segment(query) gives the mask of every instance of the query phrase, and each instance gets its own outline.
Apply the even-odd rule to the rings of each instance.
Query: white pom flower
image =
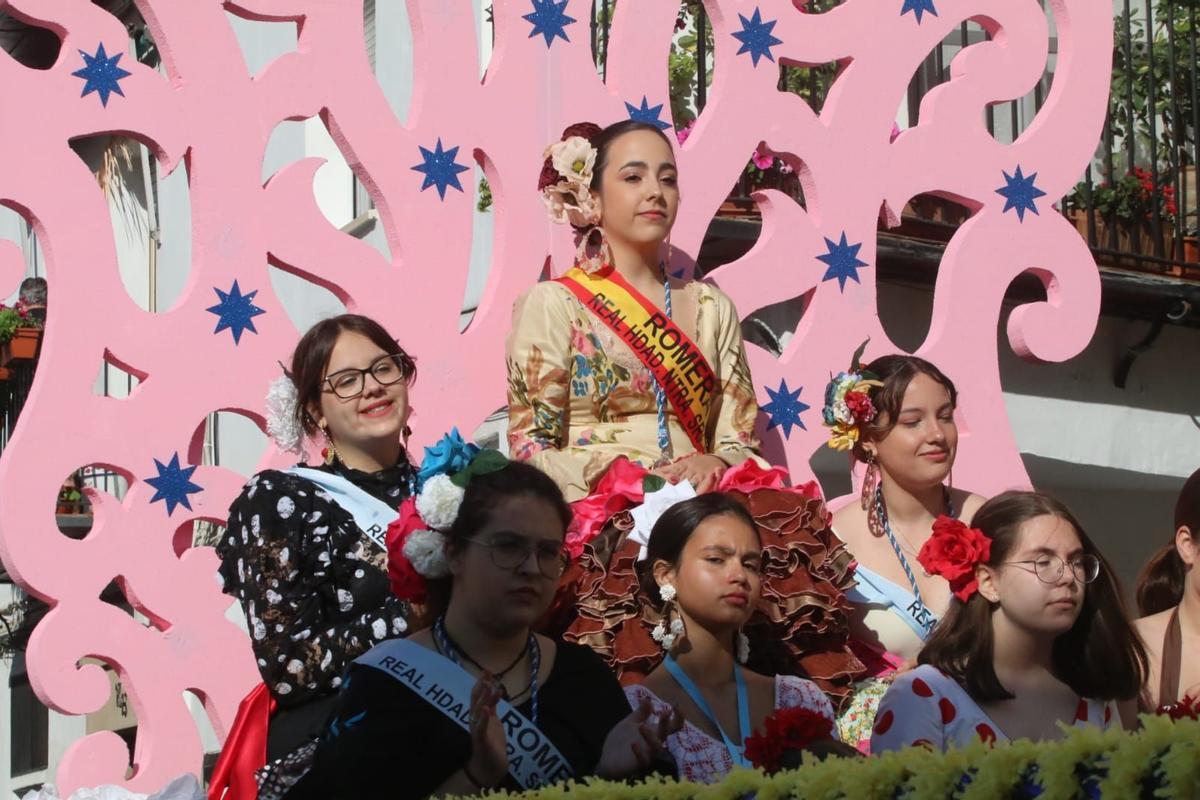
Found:
[[[415,530],[408,535],[403,546],[403,553],[418,573],[428,579],[436,579],[444,577],[450,573],[445,554],[445,538],[442,534],[428,530]]]
[[[677,590],[673,585],[668,583],[669,584],[664,584],[659,587],[659,592],[663,601],[668,603],[674,600],[677,595]]]
[[[651,633],[652,639],[657,642],[662,642],[667,634],[664,624],[660,621],[654,628]]]
[[[834,418],[839,422],[849,425],[855,424],[852,412],[844,401],[840,400],[834,403],[833,408]]]
[[[683,634],[684,630],[684,623],[681,617],[677,617],[670,623],[670,634],[676,636]]]
[[[416,508],[423,521],[433,529],[446,530],[453,525],[464,497],[464,490],[454,484],[446,474],[440,474],[432,477],[425,483],[416,501]]]
[[[266,396],[266,428],[269,436],[281,451],[303,454],[303,431],[297,419],[298,395],[295,385],[288,376],[282,375],[272,383]]]

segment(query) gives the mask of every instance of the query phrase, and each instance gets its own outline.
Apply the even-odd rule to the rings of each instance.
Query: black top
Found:
[[[335,718],[322,736],[312,769],[286,795],[288,800],[384,797],[399,799],[426,797],[466,763],[472,753],[468,733],[395,678],[373,667],[353,664],[338,703]],[[538,727],[570,762],[577,778],[593,774],[609,731],[632,710],[615,676],[589,647],[559,642],[553,668],[539,691]],[[501,789],[520,790],[510,774]],[[530,701],[516,707],[522,714],[530,714]]]
[[[242,601],[260,674],[280,706],[270,728],[271,757],[290,751],[320,724],[328,710],[298,711],[308,702],[334,693],[349,662],[377,643],[405,632],[409,605],[391,595],[387,573],[387,555],[356,526],[352,516],[315,484],[289,473],[269,469],[252,477],[230,508],[227,532],[217,547],[225,591]],[[338,462],[309,468],[339,475],[396,509],[407,495],[411,465],[404,459],[395,466],[372,474],[351,469]],[[306,730],[287,731],[287,717],[294,716]]]

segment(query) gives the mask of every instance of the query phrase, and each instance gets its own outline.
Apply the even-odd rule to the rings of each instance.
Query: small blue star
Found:
[[[1039,213],[1034,202],[1036,198],[1044,196],[1046,193],[1033,185],[1038,173],[1034,173],[1026,177],[1023,173],[1019,164],[1016,169],[1015,175],[1011,176],[1006,172],[1002,171],[1007,185],[998,189],[995,192],[1006,198],[1006,203],[1001,213],[1015,209],[1018,215],[1019,221],[1023,223],[1023,217],[1026,210],[1032,211],[1035,215]]]
[[[174,453],[169,463],[165,465],[157,459],[154,459],[158,473],[157,477],[146,478],[146,483],[157,489],[150,501],[151,503],[161,500],[166,502],[168,517],[172,514],[177,505],[182,505],[186,510],[192,511],[188,495],[204,491],[201,487],[189,480],[197,466],[181,468],[178,453]]]
[[[213,334],[216,334],[225,329],[230,329],[236,345],[240,343],[240,337],[245,330],[258,334],[253,322],[253,317],[265,313],[265,310],[254,305],[252,301],[257,294],[257,290],[242,294],[236,279],[228,293],[214,287],[216,293],[221,302],[205,310],[220,317]]]
[[[858,268],[869,266],[866,262],[861,261],[857,256],[863,243],[848,244],[846,233],[842,231],[840,242],[836,243],[828,238],[824,238],[829,253],[816,257],[821,261],[827,264],[828,268],[822,279],[826,281],[836,278],[839,283],[839,290],[844,292],[845,283],[847,279],[852,279],[857,283],[861,283],[858,274]]]
[[[102,105],[106,107],[110,94],[115,93],[125,97],[118,81],[132,74],[116,65],[124,53],[119,53],[109,58],[101,42],[95,55],[91,55],[82,50],[78,51],[84,60],[86,66],[72,73],[73,76],[83,78],[86,82],[81,94],[82,98],[93,92],[98,92]]]
[[[440,198],[444,200],[447,187],[453,187],[462,192],[463,188],[458,178],[458,173],[466,171],[470,168],[455,162],[459,146],[444,150],[439,136],[434,152],[419,146],[424,163],[411,167],[412,170],[424,173],[425,178],[420,191],[436,185]]]
[[[902,16],[910,11],[914,12],[918,24],[922,23],[922,17],[924,13],[928,13],[934,16],[939,16],[932,0],[904,0],[900,14]]]
[[[565,41],[570,41],[564,30],[566,25],[573,24],[576,20],[566,15],[565,10],[569,0],[531,0],[533,11],[522,17],[533,25],[529,38],[542,34],[549,49],[556,37],[560,37]]]
[[[777,20],[773,20],[765,22],[761,20],[760,9],[756,7],[750,20],[739,13],[739,17],[743,26],[743,30],[731,34],[743,44],[736,54],[750,52],[755,68],[762,55],[774,63],[775,59],[769,48],[784,42],[771,34]]]
[[[767,431],[782,425],[785,438],[789,438],[793,425],[797,425],[803,430],[808,430],[799,416],[811,407],[799,399],[803,386],[793,392],[788,389],[786,380],[781,380],[780,389],[776,391],[769,387],[764,387],[771,398],[771,402],[763,405],[760,409],[769,415]]]
[[[631,120],[651,124],[656,126],[661,130],[668,130],[671,126],[669,123],[660,119],[660,115],[663,108],[663,103],[650,108],[646,95],[642,97],[640,109],[627,101],[625,104]]]

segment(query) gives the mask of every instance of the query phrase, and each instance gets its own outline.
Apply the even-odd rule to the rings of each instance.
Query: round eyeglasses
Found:
[[[1098,557],[1090,554],[1083,554],[1073,558],[1068,562],[1056,556],[1045,555],[1033,560],[1011,561],[1001,563],[1021,566],[1028,571],[1032,571],[1041,582],[1049,584],[1055,584],[1059,582],[1069,564],[1075,579],[1080,582],[1085,584],[1093,582],[1099,575],[1101,565]]]
[[[369,374],[382,386],[388,386],[410,379],[414,371],[414,364],[410,356],[404,353],[397,353],[379,357],[366,369],[352,368],[342,369],[326,377],[324,382],[328,385],[333,394],[342,399],[352,399],[362,394],[365,389],[365,377]]]
[[[558,579],[570,563],[570,557],[564,546],[556,542],[543,540],[535,543],[524,537],[512,535],[496,536],[492,541],[481,541],[477,539],[468,539],[464,541],[489,549],[492,563],[498,568],[509,571],[516,570],[524,564],[531,555],[535,556],[539,571],[545,578]]]

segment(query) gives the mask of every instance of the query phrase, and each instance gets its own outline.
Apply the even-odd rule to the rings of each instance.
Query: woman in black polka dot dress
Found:
[[[303,433],[326,440],[325,464],[255,474],[231,506],[226,534],[218,546],[225,591],[241,601],[265,689],[256,690],[264,709],[269,697],[275,706],[266,736],[266,769],[257,776],[265,794],[310,755],[312,739],[332,708],[343,671],[352,660],[383,640],[407,633],[415,610],[390,593],[384,532],[401,502],[411,493],[415,474],[402,443],[410,410],[407,389],[414,372],[413,361],[376,321],[349,313],[317,323],[299,342],[292,359],[291,377],[295,387],[293,440]]]

